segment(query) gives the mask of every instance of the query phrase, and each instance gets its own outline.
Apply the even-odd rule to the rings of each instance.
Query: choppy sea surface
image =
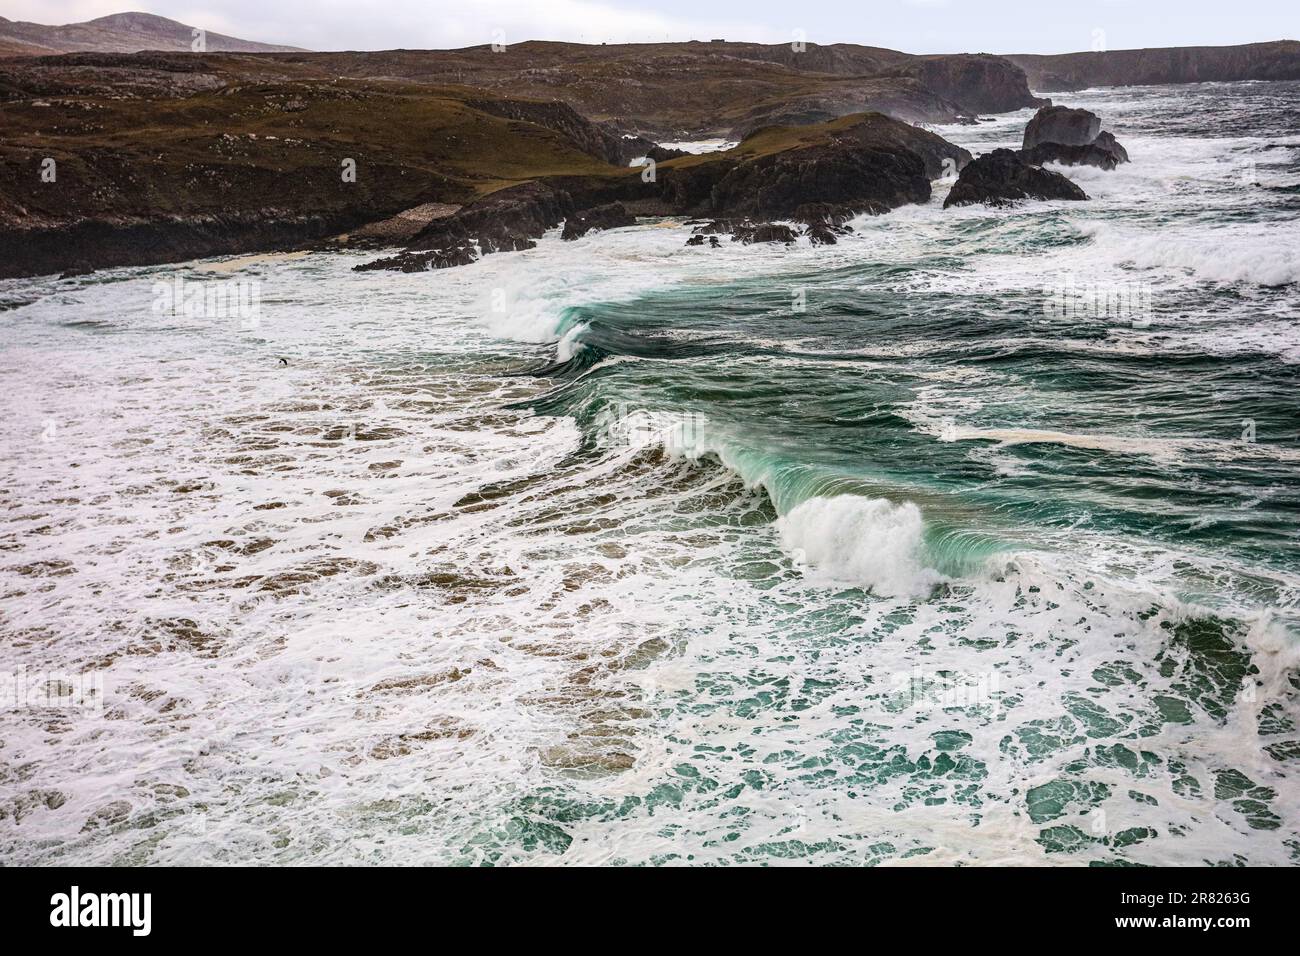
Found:
[[[1294,864],[1300,861],[1298,598],[1300,594],[1300,83],[1248,83],[1085,91],[1059,100],[1097,111],[1134,160],[1114,172],[1068,169],[1092,201],[941,210],[945,182],[928,204],[865,219],[837,245],[684,247],[690,227],[671,220],[608,232],[426,274],[352,273],[360,253],[213,261],[1,283],[0,669],[27,688],[0,705],[0,861],[12,864],[350,863],[573,864]],[[254,319],[157,307],[181,283],[258,283]],[[1026,111],[938,132],[976,152],[1019,142]]]

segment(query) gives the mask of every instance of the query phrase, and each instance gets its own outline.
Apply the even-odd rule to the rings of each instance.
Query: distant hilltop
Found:
[[[563,99],[589,115],[615,116],[629,113],[628,84],[653,81],[648,74],[666,69],[709,100],[713,93],[711,81],[720,76],[756,86],[744,90],[755,108],[745,131],[766,122],[816,122],[864,108],[879,108],[913,121],[950,122],[960,115],[1002,111],[1034,104],[1028,92],[1067,92],[1091,87],[1170,84],[1219,81],[1300,79],[1300,41],[1285,40],[1230,46],[1175,47],[1059,54],[967,54],[922,56],[854,44],[761,44],[713,38],[703,41],[627,44],[589,44],[533,41],[512,45],[509,60],[481,57],[487,46],[450,50],[401,50],[322,53],[319,57],[350,58],[341,72],[364,77],[396,75],[501,88],[514,83],[526,95]],[[190,52],[195,27],[145,12],[128,12],[61,26],[0,19],[0,56],[41,56],[74,53]],[[307,53],[301,48],[250,41],[208,31],[205,50],[210,53]],[[773,66],[811,81],[796,103],[783,82],[770,89]],[[579,86],[595,80],[600,94],[576,95],[557,80],[560,76]],[[834,91],[810,76],[839,81]],[[754,76],[744,76],[746,63],[753,65]]]
[[[131,53],[149,50],[170,51],[191,51],[194,27],[163,17],[141,12],[127,12],[102,17],[81,23],[62,25],[49,25],[9,20],[0,16],[0,56],[28,55],[39,56],[81,52]],[[249,41],[209,31],[204,35],[207,52],[255,53],[260,52],[300,52],[299,48]]]

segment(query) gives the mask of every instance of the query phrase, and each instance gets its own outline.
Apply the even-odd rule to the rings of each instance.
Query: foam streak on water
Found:
[[[1088,91],[1066,101],[1096,110],[1134,158],[1114,173],[1068,169],[1094,201],[942,211],[943,184],[930,204],[862,220],[838,246],[686,248],[683,223],[653,222],[424,275],[351,273],[355,254],[239,260],[0,284],[5,471],[0,479],[0,638],[4,672],[39,677],[48,695],[0,710],[0,861],[19,863],[1295,863],[1300,857],[1300,679],[1297,659],[1300,292],[1295,83]],[[261,321],[155,312],[155,281],[260,281]],[[1062,286],[1142,291],[1140,315],[1052,314],[1043,304]],[[941,131],[975,151],[1016,143],[1027,113]],[[68,707],[58,684],[91,674],[103,706]]]

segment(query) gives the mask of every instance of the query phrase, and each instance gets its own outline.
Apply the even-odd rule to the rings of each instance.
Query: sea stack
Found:
[[[1111,133],[1102,131],[1100,118],[1088,110],[1058,106],[1048,106],[1040,109],[1028,124],[1024,132],[1020,156],[1027,163],[1038,166],[1051,162],[1072,166],[1091,165],[1109,171],[1130,160],[1127,152]]]

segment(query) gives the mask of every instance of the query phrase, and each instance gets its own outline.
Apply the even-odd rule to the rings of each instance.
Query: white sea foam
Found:
[[[937,573],[922,566],[920,559],[924,526],[920,510],[910,502],[896,504],[880,499],[868,499],[853,495],[843,495],[831,498],[813,498],[798,505],[777,521],[784,546],[816,571],[831,579],[861,585],[882,596],[910,597],[924,594],[940,579]]]
[[[699,140],[663,142],[658,144],[664,148],[681,150],[693,154],[698,154],[728,150],[739,144],[737,141],[729,140],[722,138]]]
[[[1264,286],[1282,286],[1300,281],[1300,230],[1293,221],[1235,228],[1230,239],[1211,228],[1194,235],[1180,234],[1157,236],[1105,223],[1080,224],[1081,232],[1094,238],[1102,255],[1118,265],[1147,269],[1185,271],[1204,281],[1227,284],[1241,282]]]

